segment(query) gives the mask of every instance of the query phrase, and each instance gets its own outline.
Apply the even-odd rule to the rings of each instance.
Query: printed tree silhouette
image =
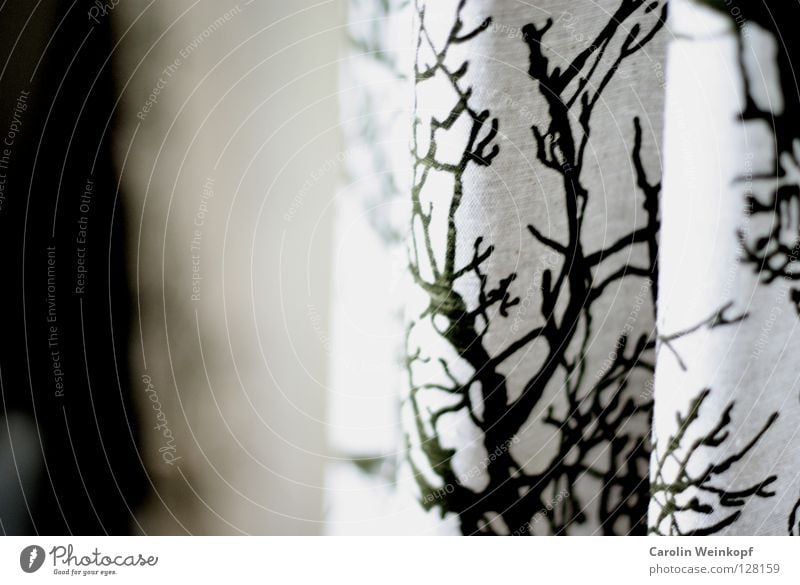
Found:
[[[701,408],[711,391],[707,388],[691,401],[686,416],[676,413],[677,428],[662,447],[657,440],[653,442],[651,497],[650,533],[661,535],[707,535],[719,532],[737,520],[749,498],[758,497],[768,498],[776,494],[766,489],[778,479],[774,475],[746,487],[735,489],[724,488],[713,481],[726,482],[725,474],[751,451],[778,417],[777,411],[771,414],[762,428],[747,444],[731,455],[724,451],[724,445],[730,437],[729,427],[735,402],[731,401],[710,430],[704,432],[696,428]],[[658,337],[661,347],[671,352],[682,370],[687,371],[686,363],[674,346],[674,342],[691,335],[702,329],[712,330],[740,323],[748,318],[748,313],[734,313],[734,303],[730,300],[708,317],[695,325],[671,334],[660,333]],[[723,518],[705,526],[688,530],[680,528],[683,514],[710,516],[719,512],[720,508],[738,508]],[[720,450],[723,458],[719,463],[711,463],[715,455],[707,450]],[[696,466],[703,466],[702,472],[697,470]],[[660,436],[656,429],[653,436]]]
[[[753,90],[745,56],[750,50],[743,27],[737,27],[737,41],[744,105],[740,114],[742,122],[765,124],[773,134],[776,154],[772,169],[752,175],[753,180],[766,186],[768,191],[766,195],[757,196],[751,193],[747,197],[747,208],[751,217],[765,220],[755,227],[759,230],[752,235],[742,228],[738,234],[742,249],[742,262],[751,266],[767,285],[780,278],[788,282],[800,281],[800,141],[800,92],[794,66],[800,56],[800,39],[779,29],[785,22],[796,22],[800,15],[800,7],[795,3],[734,2],[719,0],[704,0],[703,3],[728,15],[737,14],[745,26],[757,26],[770,34],[775,41],[775,67],[781,100],[772,100],[765,106],[760,106]],[[793,286],[789,288],[789,299],[800,316],[800,288]],[[763,73],[759,73],[757,78],[763,78]]]
[[[742,227],[737,233],[742,251],[741,262],[751,267],[765,286],[780,281],[788,283],[788,299],[800,317],[800,288],[796,284],[800,279],[800,95],[795,67],[800,57],[800,38],[787,29],[787,23],[797,22],[800,17],[800,6],[793,2],[768,3],[739,0],[700,0],[705,4],[732,18],[737,31],[738,54],[744,105],[740,114],[742,122],[765,125],[773,135],[775,156],[771,169],[753,175],[754,184],[766,189],[766,193],[747,193],[746,200],[750,219],[756,219],[752,233]],[[751,79],[761,79],[770,68],[759,65],[759,73],[751,78],[745,56],[751,50],[748,45],[744,27],[754,25],[768,33],[774,40],[776,81],[780,100],[770,100],[766,106],[760,105],[752,88]],[[800,536],[799,512],[800,502],[799,498],[788,517],[788,534]]]
[[[760,217],[767,220],[758,227],[762,229],[753,235],[741,228],[737,235],[740,241],[743,263],[751,266],[763,284],[770,284],[777,281],[792,282],[800,281],[800,186],[796,182],[800,174],[796,174],[789,178],[772,175],[768,178],[762,177],[772,185],[777,185],[763,201],[753,194],[747,196],[747,210],[751,217]],[[781,169],[791,168],[796,172],[800,171],[800,150],[791,154],[785,153],[781,159]],[[789,290],[788,298],[800,316],[800,289],[793,285]]]
[[[747,312],[734,315],[730,314],[733,307],[733,301],[729,301],[722,306],[709,317],[694,325],[678,332],[670,334],[659,334],[658,339],[662,346],[672,352],[679,365],[682,370],[686,371],[687,369],[685,362],[677,351],[673,348],[673,342],[677,340],[693,333],[703,328],[712,329],[738,323],[748,318]]]
[[[788,524],[788,534],[791,536],[800,536],[800,499],[798,499],[793,508],[790,514]]]
[[[710,393],[710,389],[704,389],[690,404],[687,416],[677,415],[677,429],[660,452],[661,445],[654,441],[654,468],[651,488],[652,502],[657,511],[649,532],[660,535],[709,535],[719,532],[736,521],[749,498],[757,497],[766,498],[774,496],[775,492],[769,491],[769,486],[777,480],[777,476],[773,475],[753,484],[737,489],[724,488],[715,483],[752,450],[778,417],[778,412],[773,413],[763,426],[749,442],[717,463],[703,463],[707,458],[701,450],[721,450],[730,437],[729,427],[734,406],[733,400],[722,413],[714,426],[709,430],[693,436],[691,430],[700,417],[700,409]],[[687,512],[707,516],[717,513],[720,508],[734,508],[732,512],[721,519],[702,527],[684,530],[680,526],[680,515]],[[698,458],[702,470],[693,469],[692,463],[698,464]]]
[[[489,110],[472,107],[472,89],[465,82],[469,61],[453,65],[447,55],[450,48],[470,41],[490,27],[491,17],[472,30],[464,31],[461,0],[445,42],[437,46],[427,27],[425,8],[416,3],[418,34],[415,79],[416,89],[434,77],[445,78],[456,94],[456,103],[444,119],[415,117],[413,134],[412,231],[409,247],[409,265],[415,283],[428,297],[427,307],[409,326],[406,363],[410,382],[409,403],[416,423],[408,435],[409,459],[425,508],[458,515],[463,533],[533,534],[532,516],[550,507],[556,493],[569,493],[547,517],[549,532],[559,534],[588,521],[589,506],[574,489],[578,481],[597,481],[596,519],[605,533],[646,533],[648,440],[647,423],[636,433],[630,423],[636,417],[649,421],[652,403],[627,387],[633,370],[652,372],[654,340],[644,334],[633,340],[623,332],[608,349],[613,359],[595,380],[586,375],[585,357],[593,335],[592,304],[626,278],[650,279],[653,299],[657,272],[656,242],[659,183],[649,182],[641,156],[643,137],[639,119],[633,119],[634,142],[631,154],[647,222],[604,248],[589,250],[584,245],[584,218],[591,191],[584,175],[593,112],[622,62],[645,47],[664,25],[667,4],[662,1],[623,0],[593,40],[562,69],[552,64],[543,40],[554,21],[527,25],[521,30],[529,52],[528,74],[548,110],[549,124],[530,128],[538,161],[556,177],[564,198],[564,241],[545,233],[532,223],[527,226],[531,238],[557,255],[560,266],[544,271],[536,308],[542,322],[499,351],[489,352],[485,337],[494,325],[509,317],[509,310],[521,302],[510,290],[518,274],[512,272],[498,277],[487,270],[496,246],[477,236],[471,246],[470,260],[457,266],[458,226],[456,217],[464,195],[464,175],[469,169],[490,166],[500,151],[495,141],[500,123]],[[548,466],[539,473],[526,473],[509,449],[550,384],[562,384],[567,410],[561,418],[550,408],[540,422],[552,428],[559,448]],[[467,487],[453,464],[454,449],[443,447],[437,426],[444,415],[463,410],[481,433],[484,450],[490,454],[484,469],[489,483],[479,492]],[[510,399],[502,365],[514,355],[535,347],[546,355],[517,398]],[[414,329],[425,321],[473,372],[467,379],[455,374],[448,358],[431,356],[412,342]],[[437,140],[466,115],[470,129],[459,161],[447,162],[437,156]],[[423,195],[431,173],[444,173],[452,180],[452,193],[437,193],[426,206]],[[645,246],[648,261],[640,266],[627,264],[610,270],[608,260],[629,253],[633,246]],[[433,410],[423,405],[422,395],[430,391],[452,396],[451,405]],[[467,276],[480,284],[476,299],[466,299],[458,290],[458,280]],[[438,365],[447,384],[417,375],[418,367]],[[433,213],[446,204],[446,238],[436,231]],[[445,240],[445,251],[438,259],[435,242]],[[596,454],[605,448],[604,462]],[[421,52],[431,56],[422,64]]]

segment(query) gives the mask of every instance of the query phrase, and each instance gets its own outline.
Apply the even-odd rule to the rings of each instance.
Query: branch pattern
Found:
[[[546,248],[560,259],[557,266],[544,271],[536,305],[542,321],[504,348],[490,352],[485,336],[522,301],[514,292],[515,271],[498,276],[489,269],[496,246],[477,236],[466,264],[458,266],[458,213],[464,197],[466,171],[490,166],[501,152],[497,140],[500,122],[489,110],[472,107],[473,89],[466,84],[470,61],[453,65],[447,51],[484,33],[492,23],[490,17],[467,31],[461,15],[467,0],[460,0],[450,32],[438,46],[429,31],[424,4],[417,1],[417,60],[414,74],[417,88],[434,78],[445,79],[456,95],[454,107],[443,119],[415,117],[413,131],[412,234],[409,245],[409,267],[417,287],[426,294],[427,306],[409,326],[405,361],[410,382],[408,401],[414,422],[408,433],[409,459],[425,508],[458,515],[463,533],[533,534],[537,526],[530,520],[553,502],[554,494],[567,493],[547,517],[547,530],[555,534],[568,533],[577,525],[599,526],[604,533],[645,533],[648,487],[646,468],[650,450],[647,429],[653,403],[628,386],[634,370],[652,374],[655,339],[624,329],[616,339],[609,363],[595,380],[586,374],[586,357],[593,335],[592,304],[629,278],[645,281],[652,302],[656,294],[659,183],[649,180],[642,158],[643,132],[639,118],[633,119],[631,160],[641,195],[645,222],[602,249],[586,249],[583,226],[591,189],[587,186],[585,153],[590,142],[593,113],[622,63],[647,45],[665,25],[666,1],[622,0],[592,42],[563,69],[552,64],[544,40],[554,21],[523,26],[522,37],[529,54],[528,75],[538,96],[546,103],[549,123],[530,127],[537,161],[555,177],[565,200],[563,242],[530,222],[531,250]],[[467,486],[452,462],[457,450],[443,445],[439,425],[444,416],[463,411],[480,433],[485,453],[493,454],[486,463],[486,487],[478,491]],[[561,384],[566,413],[548,408],[538,423],[552,428],[558,448],[549,465],[537,474],[525,471],[510,447],[528,424],[547,389]],[[535,347],[546,355],[518,395],[512,399],[501,367],[513,356]],[[442,136],[466,118],[469,127],[460,157],[455,163],[436,156]],[[414,340],[414,329],[427,322],[457,358],[434,357]],[[423,192],[434,172],[448,175],[453,191],[425,202]],[[596,502],[583,501],[575,485],[588,479],[597,482],[599,495]],[[443,254],[438,254],[434,214],[444,208],[446,237]],[[479,284],[475,299],[463,297],[457,282],[467,276]],[[430,410],[423,397],[432,392],[450,397],[449,405]],[[432,382],[419,371],[437,365],[446,383]],[[642,247],[643,263],[618,263],[636,247]],[[453,360],[469,366],[454,374]],[[415,444],[421,456],[414,457]]]
[[[677,429],[662,448],[656,440],[654,444],[654,468],[651,489],[652,502],[657,511],[649,532],[659,535],[674,535],[702,536],[718,533],[735,522],[741,514],[741,510],[750,498],[769,498],[776,494],[769,488],[778,479],[775,475],[739,488],[724,487],[724,475],[738,462],[748,455],[777,419],[779,413],[773,412],[756,435],[740,448],[716,463],[704,463],[710,458],[700,450],[720,450],[731,437],[729,427],[732,421],[733,401],[728,405],[712,428],[693,437],[690,429],[698,423],[702,406],[710,394],[710,389],[705,389],[691,402],[686,416],[677,413]],[[721,509],[733,509],[730,513],[707,524],[689,529],[682,528],[680,522],[681,514],[690,513],[708,517]],[[699,463],[703,466],[701,470],[692,469]],[[668,465],[673,467],[667,472]]]

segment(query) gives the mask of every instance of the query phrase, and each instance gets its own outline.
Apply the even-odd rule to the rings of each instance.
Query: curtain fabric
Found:
[[[665,117],[664,180],[657,329],[660,341],[655,380],[655,410],[651,470],[650,530],[658,534],[798,534],[799,469],[797,356],[798,341],[798,177],[797,173],[798,91],[791,60],[798,54],[791,36],[780,30],[800,14],[797,3],[709,2],[705,12],[685,0],[670,4],[673,40],[670,49]]]
[[[409,27],[409,42],[360,48],[361,57],[403,67],[395,76],[395,111],[408,128],[402,146],[391,139],[402,131],[350,132],[350,144],[371,144],[371,155],[394,152],[390,166],[399,178],[341,198],[373,209],[389,207],[368,198],[390,193],[392,222],[377,226],[387,237],[373,248],[392,251],[398,233],[404,244],[408,279],[394,305],[404,308],[404,325],[392,327],[402,357],[384,368],[402,372],[399,432],[388,422],[396,449],[398,498],[413,495],[426,532],[519,535],[570,534],[796,534],[800,529],[800,440],[796,356],[800,289],[797,253],[800,219],[800,144],[795,143],[800,98],[792,66],[795,41],[779,29],[800,13],[791,3],[678,0],[598,0],[591,2],[488,0],[380,2],[386,12],[366,18],[377,27],[399,22]],[[372,388],[396,390],[386,377],[372,375]],[[364,80],[353,95],[375,96],[375,88]],[[363,3],[354,2],[350,21],[363,22]],[[339,342],[333,349],[340,357],[355,346]]]
[[[644,532],[647,513],[651,396],[647,396],[654,364],[654,309],[660,168],[658,157],[661,129],[662,92],[655,76],[663,69],[665,3],[629,1],[574,4],[541,1],[532,6],[514,2],[417,3],[417,45],[411,200],[410,270],[418,293],[409,305],[408,365],[410,384],[406,405],[411,464],[424,507],[456,518],[461,533],[568,534]]]

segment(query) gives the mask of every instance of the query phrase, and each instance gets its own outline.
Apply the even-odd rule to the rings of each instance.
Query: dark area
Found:
[[[0,247],[3,259],[1,372],[3,401],[0,422],[0,449],[11,440],[15,458],[0,452],[0,459],[10,465],[12,477],[3,479],[12,489],[0,493],[0,519],[3,533],[74,534],[129,534],[135,507],[144,494],[146,478],[138,453],[138,431],[130,395],[128,366],[129,310],[124,226],[125,220],[111,153],[115,91],[113,84],[110,23],[107,17],[88,18],[93,1],[39,3],[11,0],[4,5],[0,36],[2,63],[0,102]]]

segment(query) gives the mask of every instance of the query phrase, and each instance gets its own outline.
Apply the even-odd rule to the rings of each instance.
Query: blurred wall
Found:
[[[345,10],[342,2],[216,0],[122,1],[100,18],[111,18],[117,40],[117,89],[120,95],[119,125],[114,150],[128,207],[134,311],[131,362],[134,396],[142,422],[143,453],[154,491],[138,515],[136,531],[148,533],[289,533],[312,534],[322,532],[325,393],[330,284],[331,205],[339,171],[333,162],[342,149],[337,126],[337,62]]]

